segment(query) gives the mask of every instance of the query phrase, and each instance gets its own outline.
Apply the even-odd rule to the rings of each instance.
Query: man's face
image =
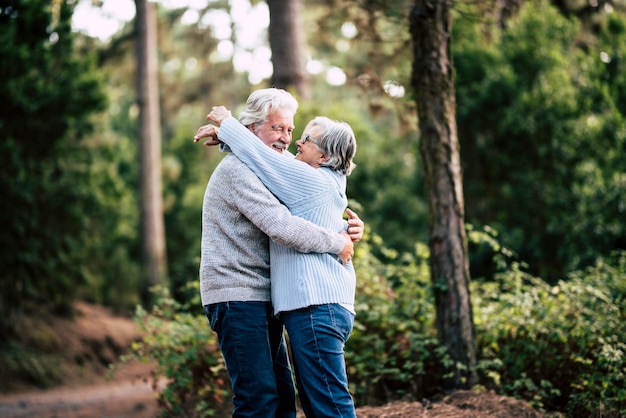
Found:
[[[250,130],[262,140],[265,144],[278,152],[283,153],[288,147],[292,139],[292,133],[294,129],[294,114],[291,112],[283,110],[278,110],[269,115],[266,122],[255,124],[250,127]]]

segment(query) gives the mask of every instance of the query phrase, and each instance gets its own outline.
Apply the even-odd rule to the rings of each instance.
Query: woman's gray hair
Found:
[[[312,138],[319,142],[319,146],[323,153],[328,156],[328,160],[321,164],[322,167],[327,167],[333,170],[338,171],[347,176],[351,174],[356,165],[353,160],[357,150],[357,145],[355,136],[353,131],[349,124],[341,121],[334,121],[326,117],[318,116],[309,122],[303,132],[309,132],[313,127],[317,127],[319,131],[316,138]]]
[[[244,108],[239,117],[239,121],[245,126],[249,126],[256,123],[261,123],[265,122],[270,114],[278,110],[288,110],[295,114],[298,107],[298,102],[290,93],[282,89],[272,88],[255,90],[248,98]]]

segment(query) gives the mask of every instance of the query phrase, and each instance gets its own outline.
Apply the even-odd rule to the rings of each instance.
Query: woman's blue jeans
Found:
[[[283,331],[283,324],[273,316],[271,302],[225,302],[204,306],[204,311],[209,321],[212,330],[217,333],[219,345],[227,367],[233,391],[233,417],[257,418],[261,417],[274,418],[296,418],[295,391]]]
[[[286,327],[289,337],[300,402],[307,417],[323,418],[356,417],[354,402],[349,392],[344,353],[344,346],[350,336],[354,322],[354,315],[338,304],[314,305],[294,311],[281,312],[280,317]]]

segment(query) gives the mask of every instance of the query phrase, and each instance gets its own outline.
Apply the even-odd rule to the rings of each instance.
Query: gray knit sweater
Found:
[[[231,153],[227,153],[213,173],[207,185],[203,203],[200,278],[201,299],[203,305],[228,301],[270,301],[269,242],[268,236],[275,242],[305,253],[314,252],[337,254],[341,252],[345,243],[344,238],[337,232],[332,232],[291,214],[261,182],[253,172]]]

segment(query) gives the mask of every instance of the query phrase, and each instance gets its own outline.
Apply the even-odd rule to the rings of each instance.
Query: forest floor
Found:
[[[41,341],[45,333],[49,352],[60,351],[64,354],[60,358],[72,360],[59,365],[61,384],[45,390],[35,388],[24,380],[7,372],[10,368],[0,366],[0,417],[9,418],[25,417],[54,418],[153,418],[158,416],[157,391],[165,385],[163,381],[153,384],[152,373],[155,364],[126,363],[109,378],[106,365],[116,362],[120,355],[139,335],[136,324],[129,318],[114,315],[108,309],[79,302],[76,306],[78,314],[74,320],[55,318],[40,319],[24,318],[19,328],[25,330],[40,330],[36,333],[26,332]],[[492,393],[481,393],[469,391],[459,391],[433,402],[393,402],[383,406],[365,406],[357,408],[357,418],[412,418],[419,417],[442,418],[538,418],[544,416],[524,402]],[[20,342],[28,347],[30,341],[26,337]]]

